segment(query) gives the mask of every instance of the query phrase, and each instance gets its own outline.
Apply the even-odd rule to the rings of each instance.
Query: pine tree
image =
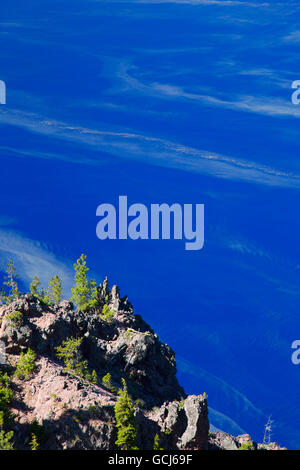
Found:
[[[75,371],[78,366],[82,361],[81,345],[83,340],[83,338],[76,339],[72,337],[63,341],[61,346],[56,347],[57,354],[56,354],[58,358],[63,360],[67,371],[72,372],[70,371]]]
[[[111,375],[112,374],[108,373],[102,378],[102,384],[109,389],[111,389],[112,388]]]
[[[20,358],[19,358],[15,372],[15,376],[21,380],[25,380],[29,379],[30,376],[34,370],[35,366],[35,362],[36,356],[35,352],[29,348],[28,349],[26,353],[22,352],[21,353]]]
[[[40,281],[37,275],[35,275],[33,280],[30,285],[30,291],[33,296],[38,297],[40,293]]]
[[[18,276],[16,273],[16,267],[12,258],[10,258],[6,268],[6,272],[4,284],[8,289],[8,294],[4,297],[7,304],[11,303],[12,301],[16,299],[20,296],[20,292],[18,286],[17,280]]]
[[[44,303],[48,305],[50,305],[50,299],[49,292],[41,287],[41,284],[39,279],[37,275],[35,275],[33,280],[30,285],[30,290],[31,294]]]
[[[80,310],[85,311],[90,308],[96,305],[97,301],[97,286],[95,280],[88,280],[87,275],[89,269],[86,264],[86,257],[83,253],[74,265],[75,275],[75,288],[72,288],[72,295],[71,300],[75,302],[77,306]]]
[[[47,293],[51,302],[55,304],[57,304],[61,301],[62,297],[62,281],[57,274],[50,279]]]
[[[122,450],[139,450],[136,444],[137,434],[135,424],[135,420],[133,406],[132,402],[128,394],[126,382],[122,378],[123,388],[119,392],[119,397],[116,403],[114,408],[115,412],[117,430],[117,439],[116,444],[122,448]]]
[[[81,346],[83,338],[76,339],[72,337],[63,341],[61,345],[55,348],[57,353],[56,354],[59,359],[62,359],[65,365],[66,371],[73,373],[85,379],[94,383],[93,381],[97,380],[97,376],[96,371],[90,372],[88,366],[88,361],[83,359],[81,351]]]
[[[93,370],[91,376],[91,382],[96,385],[98,385],[98,378],[97,374],[95,370]]]

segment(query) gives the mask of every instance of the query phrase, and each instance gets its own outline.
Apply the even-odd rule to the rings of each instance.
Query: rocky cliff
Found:
[[[12,415],[11,426],[15,449],[30,449],[33,431],[38,437],[39,449],[116,449],[116,425],[114,407],[118,397],[117,391],[121,386],[121,378],[125,379],[134,406],[138,445],[141,450],[153,449],[154,438],[158,434],[160,447],[166,450],[176,449],[201,450],[237,449],[246,446],[256,449],[261,447],[252,441],[249,435],[235,437],[222,433],[209,433],[209,426],[207,401],[205,396],[186,395],[176,378],[175,354],[169,346],[160,342],[157,336],[139,315],[134,315],[132,306],[127,297],[121,298],[119,289],[115,286],[110,290],[106,279],[98,288],[98,302],[96,307],[84,312],[75,309],[70,301],[63,301],[56,305],[47,305],[31,294],[26,294],[11,303],[0,308],[0,339],[4,355],[0,367],[3,375],[7,371],[14,396],[8,405]],[[69,338],[81,339],[79,353],[81,359],[93,373],[93,380],[88,380],[83,375],[67,369],[57,357],[57,347]],[[29,348],[36,354],[33,370],[24,378],[14,374],[18,361]],[[110,313],[110,318],[103,315],[104,305]],[[109,380],[102,380],[109,373]],[[279,448],[274,444],[267,448]]]

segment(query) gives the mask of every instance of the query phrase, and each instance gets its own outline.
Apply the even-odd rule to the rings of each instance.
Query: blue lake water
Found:
[[[300,186],[299,142],[300,108],[291,103],[291,83],[300,78],[298,62],[300,39],[299,8],[294,1],[265,3],[188,0],[161,1],[33,1],[9,3],[5,0],[1,6],[0,39],[0,78],[7,84],[7,105],[0,105],[1,163],[0,259],[2,266],[10,255],[14,256],[25,288],[37,272],[45,283],[54,272],[63,274],[67,290],[72,282],[72,262],[83,252],[87,254],[92,273],[99,282],[106,276],[129,296],[136,310],[176,352],[179,379],[188,393],[207,393],[213,425],[232,433],[249,432],[257,441],[262,439],[266,422],[270,414],[274,421],[272,438],[291,449],[300,447],[299,406],[300,367],[291,363],[291,343],[300,336],[299,190]],[[96,238],[96,207],[103,202],[117,204],[119,195],[127,195],[129,203],[205,203],[205,245],[202,251],[185,251],[183,241],[152,240],[100,241]]]

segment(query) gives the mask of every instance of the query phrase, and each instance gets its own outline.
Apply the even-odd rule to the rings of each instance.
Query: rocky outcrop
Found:
[[[41,357],[36,364],[36,370],[32,378],[27,381],[14,380],[15,396],[12,405],[12,412],[16,414],[17,420],[14,430],[19,449],[26,449],[28,445],[32,424],[35,420],[43,426],[43,437],[40,442],[43,449],[95,449],[106,450],[114,447],[116,436],[113,407],[117,398],[112,393],[64,371],[64,368],[46,357]]]
[[[236,438],[223,433],[209,434],[209,427],[207,401],[204,396],[186,395],[176,378],[175,354],[169,346],[160,342],[157,336],[139,315],[134,315],[132,306],[127,297],[122,298],[116,285],[110,291],[107,279],[98,288],[98,304],[87,312],[76,310],[70,301],[63,301],[58,305],[48,306],[29,293],[8,305],[0,307],[0,341],[5,348],[6,364],[0,365],[0,370],[13,371],[21,353],[31,348],[37,355],[34,372],[26,381],[12,376],[14,395],[10,410],[15,414],[14,435],[18,449],[28,449],[33,426],[38,426],[40,449],[98,449],[103,450],[116,449],[116,426],[114,408],[117,398],[117,391],[121,386],[121,379],[125,378],[134,406],[139,448],[143,450],[153,449],[154,438],[158,434],[160,447],[166,450],[236,450],[251,437],[240,436]],[[67,371],[57,357],[56,348],[69,337],[82,338],[80,357],[87,362],[89,370],[95,371],[98,385]],[[102,379],[107,373],[111,374],[111,385],[102,385]],[[112,313],[109,319],[102,316],[104,304]],[[255,448],[261,448],[254,443]]]
[[[1,365],[2,369],[13,369],[21,353],[31,348],[37,355],[34,374],[26,381],[13,377],[14,399],[11,410],[17,418],[14,429],[19,448],[28,447],[31,424],[36,421],[43,425],[45,436],[41,446],[46,449],[114,449],[116,438],[114,407],[117,397],[116,390],[121,387],[121,377],[125,378],[131,398],[136,402],[135,409],[137,425],[139,431],[139,448],[152,450],[155,435],[159,434],[162,445],[169,449],[182,447],[180,439],[185,434],[190,418],[186,418],[185,405],[190,413],[190,405],[185,403],[186,396],[176,377],[175,354],[169,346],[160,342],[157,336],[141,317],[133,314],[133,308],[127,297],[121,298],[119,289],[115,286],[110,290],[107,279],[98,287],[98,305],[87,312],[76,310],[70,301],[63,301],[58,305],[48,306],[31,294],[26,294],[17,300],[0,308],[0,340],[5,347],[6,365]],[[70,337],[82,339],[80,355],[96,373],[99,385],[107,373],[111,373],[111,387],[96,385],[71,373],[67,372],[56,356],[56,348]],[[206,418],[204,429],[208,430],[207,411],[203,401],[203,410],[194,409],[204,416],[199,422],[198,431]],[[104,304],[113,312],[112,319],[103,318],[102,311]],[[207,437],[201,445],[206,446]],[[180,400],[185,404],[180,408]]]
[[[27,294],[11,304],[0,309],[0,316],[3,320],[0,329],[0,339],[5,343],[6,353],[16,355],[30,347],[39,354],[44,355],[55,360],[55,348],[69,337],[84,338],[82,345],[82,354],[89,361],[90,367],[96,371],[100,379],[109,372],[112,376],[113,383],[120,384],[121,377],[125,375],[128,382],[129,389],[135,397],[145,400],[149,406],[160,405],[166,400],[179,399],[185,396],[183,389],[179,386],[176,376],[175,354],[169,346],[160,342],[157,336],[139,316],[134,316],[132,306],[128,301],[127,297],[121,299],[118,288],[114,286],[110,292],[106,281],[99,289],[100,302],[107,304],[115,314],[110,323],[102,319],[100,307],[86,313],[74,309],[72,302],[64,301],[57,306],[49,307],[43,304],[31,294]],[[22,313],[22,320],[17,328],[6,318],[15,311]]]
[[[187,450],[193,449],[194,450],[207,450],[207,437],[209,429],[207,404],[206,400],[202,395],[198,396],[192,395],[188,396],[184,403],[183,409],[187,418],[187,425],[184,433],[181,438],[180,448]]]
[[[247,434],[240,435],[235,437],[231,435],[224,432],[209,433],[208,450],[228,450],[232,451],[243,450],[262,450],[266,451],[271,450],[286,450],[278,445],[278,444],[271,442],[270,443],[258,444]]]

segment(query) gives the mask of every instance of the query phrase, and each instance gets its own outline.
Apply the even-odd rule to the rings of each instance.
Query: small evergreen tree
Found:
[[[51,303],[58,304],[62,299],[62,281],[57,274],[51,278],[49,282],[48,293],[49,298]]]
[[[92,375],[88,368],[88,361],[86,360],[81,360],[76,366],[74,370],[74,373],[80,377],[86,380],[91,382],[92,380]]]
[[[30,291],[32,295],[33,295],[42,302],[48,305],[52,302],[50,302],[50,297],[48,291],[44,290],[41,286],[40,280],[39,279],[37,275],[35,275],[33,280],[30,285]]]
[[[5,277],[4,284],[7,288],[8,292],[6,296],[5,294],[5,290],[2,290],[2,296],[4,293],[4,298],[7,304],[11,303],[15,299],[19,298],[20,294],[20,293],[17,281],[18,276],[16,273],[16,267],[12,258],[10,258],[6,268],[6,273]]]
[[[135,424],[135,420],[133,406],[132,402],[128,394],[126,382],[122,378],[123,388],[119,392],[119,397],[116,403],[114,408],[116,420],[117,432],[117,439],[116,444],[122,448],[122,450],[139,450],[136,444],[137,434]]]
[[[24,318],[22,313],[18,311],[15,311],[10,314],[7,314],[5,318],[9,321],[10,326],[17,328],[21,327],[23,324]]]
[[[109,389],[113,388],[112,387],[111,379],[111,375],[112,374],[108,373],[104,376],[103,376],[102,380],[102,384]]]
[[[38,450],[39,446],[38,439],[37,441],[37,437],[36,435],[32,433],[31,436],[31,442],[29,443],[30,445],[31,450],[34,451]]]
[[[91,376],[91,382],[96,385],[98,385],[98,378],[97,374],[95,370],[93,370]]]
[[[88,368],[88,361],[83,359],[81,351],[81,346],[83,338],[76,339],[72,337],[64,341],[63,341],[61,346],[56,347],[57,355],[58,358],[63,360],[65,365],[66,371],[73,373],[89,381],[95,380],[95,374],[91,373]]]
[[[81,350],[81,346],[83,338],[76,339],[72,337],[63,341],[61,346],[56,347],[57,355],[58,358],[63,360],[65,366],[67,371],[74,371],[80,362],[82,358]]]
[[[15,374],[16,377],[22,380],[26,380],[29,378],[33,371],[35,366],[35,361],[36,355],[33,350],[32,351],[29,347],[26,353],[22,352],[18,361],[16,369]]]
[[[85,311],[92,307],[96,305],[97,301],[97,283],[93,280],[88,280],[87,275],[89,269],[86,264],[86,257],[83,253],[74,265],[75,275],[75,287],[71,289],[72,293],[71,301],[75,303],[80,310]]]
[[[11,440],[13,437],[14,433],[13,431],[5,432],[4,430],[0,430],[0,450],[14,450],[13,444],[11,441]]]
[[[37,275],[35,275],[33,280],[30,285],[30,290],[31,294],[37,297],[40,295],[40,285],[41,287],[40,281]]]

